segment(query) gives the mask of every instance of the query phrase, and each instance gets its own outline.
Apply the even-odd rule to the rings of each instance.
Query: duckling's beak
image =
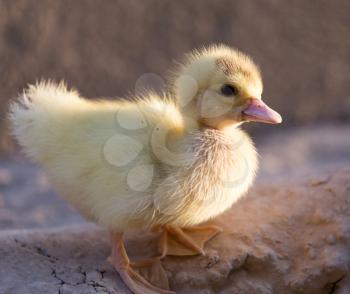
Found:
[[[282,118],[280,114],[272,109],[264,103],[261,99],[253,98],[249,98],[249,102],[247,107],[242,111],[242,116],[243,120],[260,122],[274,124],[280,123],[282,122]]]

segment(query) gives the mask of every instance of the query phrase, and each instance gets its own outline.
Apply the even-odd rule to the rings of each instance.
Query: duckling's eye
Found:
[[[226,84],[221,87],[221,93],[226,96],[232,96],[237,95],[238,91],[238,89],[234,86],[227,84]]]

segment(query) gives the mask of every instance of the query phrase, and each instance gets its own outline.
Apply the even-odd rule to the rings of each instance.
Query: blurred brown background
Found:
[[[1,150],[8,149],[9,143],[6,126],[6,114],[8,102],[29,83],[41,78],[64,79],[87,97],[104,96],[120,96],[134,90],[136,80],[144,73],[154,73],[164,76],[174,59],[179,59],[183,53],[196,47],[217,42],[222,42],[236,47],[250,54],[262,67],[265,83],[265,96],[271,105],[282,113],[285,120],[284,126],[333,121],[344,121],[350,115],[350,65],[350,2],[345,0],[296,0],[292,1],[262,0],[211,1],[207,0],[186,1],[160,0],[106,0],[102,1],[86,0],[2,0],[0,4],[0,61],[1,77],[0,82]]]

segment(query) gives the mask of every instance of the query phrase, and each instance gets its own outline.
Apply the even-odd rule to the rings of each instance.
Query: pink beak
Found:
[[[243,119],[249,121],[254,121],[267,123],[274,124],[280,123],[282,122],[282,118],[279,113],[278,113],[265,104],[262,100],[255,98],[251,98],[250,103],[249,103],[247,108],[242,111]]]

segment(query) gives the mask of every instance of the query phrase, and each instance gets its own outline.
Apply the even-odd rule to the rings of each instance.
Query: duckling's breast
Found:
[[[182,166],[170,168],[166,177],[160,181],[154,197],[154,204],[156,212],[153,216],[153,223],[170,223],[182,226],[188,226],[200,223],[219,215],[230,207],[246,192],[252,183],[257,169],[257,155],[251,139],[241,130],[237,129],[230,133],[226,133],[216,130],[208,129],[191,134],[187,142],[186,158]]]

